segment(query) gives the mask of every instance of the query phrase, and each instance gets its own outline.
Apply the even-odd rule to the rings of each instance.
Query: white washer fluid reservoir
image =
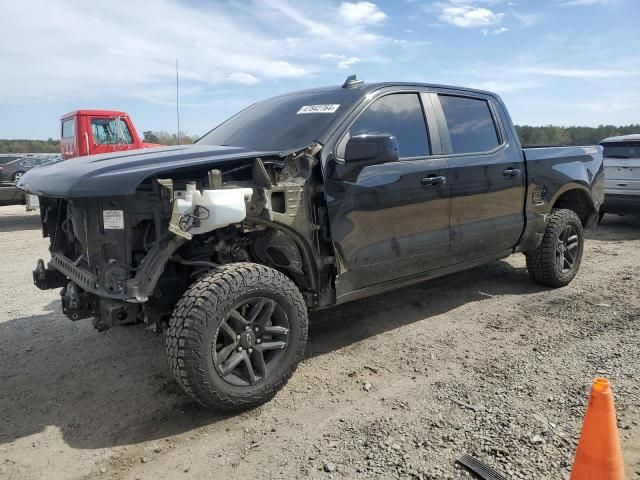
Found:
[[[246,217],[246,201],[250,201],[253,192],[252,188],[233,188],[198,191],[193,184],[188,184],[183,198],[175,198],[169,230],[176,234],[189,238],[193,235],[201,234],[219,228],[243,221]]]

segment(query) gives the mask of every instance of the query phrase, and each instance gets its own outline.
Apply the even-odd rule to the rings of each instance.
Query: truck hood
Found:
[[[196,168],[205,166],[213,168],[228,162],[259,157],[281,155],[281,152],[259,152],[240,147],[211,146],[207,145],[186,145],[182,146],[163,147],[73,158],[52,165],[35,168],[26,173],[16,185],[20,189],[41,196],[64,198],[77,197],[91,197],[129,195],[134,194],[138,186],[146,179],[174,171]]]

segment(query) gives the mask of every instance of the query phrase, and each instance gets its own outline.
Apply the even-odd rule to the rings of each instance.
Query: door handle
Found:
[[[513,168],[509,168],[505,170],[504,171],[503,173],[505,177],[509,177],[511,178],[520,176],[521,172],[521,170],[519,169]]]
[[[442,176],[432,175],[428,175],[430,176],[424,177],[421,180],[421,184],[424,186],[438,186],[442,185],[446,183],[446,177]]]

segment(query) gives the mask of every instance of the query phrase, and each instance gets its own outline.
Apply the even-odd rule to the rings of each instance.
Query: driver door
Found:
[[[328,158],[325,168],[325,191],[332,238],[337,256],[336,261],[339,274],[336,280],[337,299],[360,289],[424,273],[444,265],[449,244],[449,226],[450,200],[446,177],[447,163],[444,158],[431,158],[433,147],[428,137],[437,137],[437,130],[427,128],[424,103],[430,113],[429,97],[415,92],[395,92],[381,95],[371,101],[358,115],[337,145],[335,158]],[[342,159],[349,137],[364,134],[381,134],[397,137],[399,161],[362,166],[358,171],[357,163],[347,165]],[[436,149],[441,148],[437,139]]]

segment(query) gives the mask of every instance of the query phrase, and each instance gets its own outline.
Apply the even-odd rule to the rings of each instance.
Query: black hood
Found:
[[[16,185],[20,189],[41,196],[60,197],[58,198],[113,196],[134,194],[137,188],[145,179],[176,170],[205,166],[214,167],[227,162],[258,157],[280,155],[280,152],[258,152],[239,147],[232,147],[201,145],[186,145],[182,146],[161,147],[74,158],[51,165],[35,168],[26,173]]]

